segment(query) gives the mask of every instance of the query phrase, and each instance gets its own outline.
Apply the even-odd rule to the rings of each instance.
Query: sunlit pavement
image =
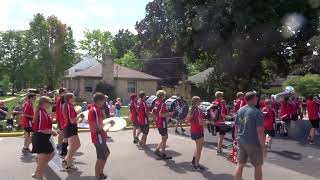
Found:
[[[168,143],[168,155],[172,155],[174,159],[165,161],[157,160],[152,151],[155,147],[160,138],[156,129],[151,129],[148,138],[148,148],[145,150],[139,150],[132,142],[131,131],[123,131],[115,133],[108,133],[113,138],[108,144],[111,151],[110,158],[105,169],[105,172],[111,180],[165,180],[163,179],[174,180],[229,180],[233,180],[232,173],[235,166],[224,157],[215,155],[216,138],[206,133],[206,146],[203,151],[201,160],[201,164],[208,169],[202,172],[192,170],[190,163],[194,148],[194,143],[190,138],[188,134],[184,135],[175,135],[171,128]],[[274,142],[272,151],[268,155],[264,168],[264,179],[274,179],[307,180],[315,180],[320,178],[320,154],[319,150],[320,146],[310,146],[301,141],[277,138]],[[7,180],[25,180],[32,179],[31,176],[35,168],[34,156],[22,156],[20,151],[23,140],[22,138],[3,138],[0,142],[0,179]],[[76,156],[75,164],[80,168],[78,172],[71,173],[61,172],[59,168],[60,162],[58,161],[51,162],[50,168],[46,172],[46,179],[52,180],[65,179],[75,180],[94,179],[94,166],[96,157],[94,147],[91,142],[89,133],[81,133],[80,136],[82,142],[82,146]],[[244,173],[244,179],[249,180],[253,179],[253,169],[249,164]],[[226,141],[225,145],[232,142]],[[224,150],[229,153],[229,148]]]

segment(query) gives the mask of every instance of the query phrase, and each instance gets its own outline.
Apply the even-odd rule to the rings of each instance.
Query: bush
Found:
[[[109,99],[115,99],[116,97],[114,90],[114,87],[111,85],[103,82],[99,82],[96,86],[95,91],[95,93],[98,92],[102,93],[109,96]]]
[[[320,75],[316,74],[308,74],[308,75],[296,77],[291,78],[287,80],[284,84],[284,86],[291,86],[295,88],[296,93],[305,97],[311,97],[320,94]]]
[[[0,82],[0,89],[6,93],[6,92],[10,91],[10,87],[12,86],[12,82],[11,84],[10,79],[8,75],[4,75]]]

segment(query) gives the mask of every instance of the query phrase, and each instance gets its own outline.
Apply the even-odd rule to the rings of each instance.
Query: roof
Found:
[[[160,80],[160,78],[154,76],[138,71],[132,69],[116,64],[114,64],[114,78],[129,79],[134,79],[153,80]],[[102,65],[99,63],[84,70],[80,71],[64,76],[66,78],[86,77],[98,78],[102,78]]]
[[[67,75],[68,74],[72,74],[76,72],[82,71],[88,69],[88,68],[96,65],[100,63],[93,57],[91,56],[85,56],[83,59],[76,64],[71,67],[67,70],[66,70],[65,74]]]
[[[209,76],[214,70],[214,68],[209,68],[199,73],[192,76],[190,76],[188,77],[188,81],[190,81],[195,84],[202,84],[206,82],[204,81],[207,81]]]

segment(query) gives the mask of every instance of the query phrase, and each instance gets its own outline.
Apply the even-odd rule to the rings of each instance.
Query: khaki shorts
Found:
[[[242,164],[246,164],[248,159],[249,159],[251,163],[254,167],[263,165],[263,156],[261,147],[259,145],[255,145],[241,144],[239,142],[238,158],[238,162]]]

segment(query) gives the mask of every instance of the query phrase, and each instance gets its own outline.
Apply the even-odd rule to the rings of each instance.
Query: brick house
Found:
[[[63,81],[64,86],[69,90],[75,92],[75,94],[85,100],[90,101],[94,92],[96,85],[101,81],[105,82],[114,86],[116,95],[122,99],[124,103],[128,103],[129,99],[129,95],[132,93],[137,93],[142,90],[146,92],[147,95],[153,94],[156,92],[160,78],[138,71],[116,64],[114,62],[111,56],[105,55],[104,54],[102,63],[91,57],[86,57],[81,61],[66,71]]]

